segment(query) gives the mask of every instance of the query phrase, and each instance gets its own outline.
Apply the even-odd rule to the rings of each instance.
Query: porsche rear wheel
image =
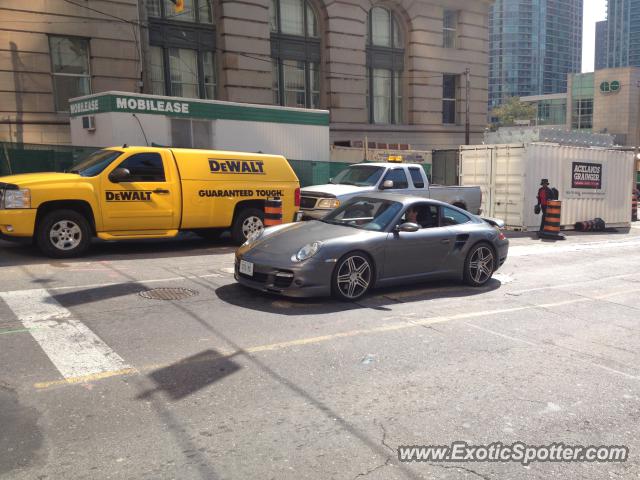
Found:
[[[373,282],[373,266],[371,261],[367,255],[359,252],[353,252],[342,257],[336,265],[332,278],[332,292],[338,299],[349,301],[354,301],[363,297],[371,287]]]
[[[464,272],[464,280],[468,285],[476,287],[485,285],[491,278],[496,268],[495,255],[492,248],[487,243],[480,243],[471,249],[465,261]]]

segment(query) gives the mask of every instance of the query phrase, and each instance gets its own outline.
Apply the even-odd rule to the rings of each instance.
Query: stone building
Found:
[[[33,0],[26,5],[18,0],[3,0],[0,9],[0,140],[20,143],[69,144],[68,98],[110,90],[250,103],[326,109],[330,111],[331,142],[340,145],[354,145],[367,139],[370,144],[395,145],[409,144],[422,149],[457,147],[465,141],[466,69],[470,72],[469,106],[472,144],[480,141],[486,123],[488,60],[488,10],[492,0],[406,0],[375,2],[367,0],[185,0],[182,12],[169,0]]]

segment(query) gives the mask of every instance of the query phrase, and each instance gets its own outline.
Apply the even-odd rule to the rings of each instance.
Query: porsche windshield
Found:
[[[337,174],[331,181],[331,183],[336,184],[363,186],[372,186],[376,185],[383,173],[385,168],[377,166],[367,165],[359,165],[357,166],[351,166]]]
[[[341,206],[331,212],[321,220],[326,223],[349,226],[361,229],[375,231],[382,231],[386,229],[403,207],[401,203],[384,199],[356,197],[346,202]]]
[[[76,173],[84,177],[92,177],[98,175],[123,153],[115,150],[99,150],[91,154],[82,161],[72,167],[69,173]]]

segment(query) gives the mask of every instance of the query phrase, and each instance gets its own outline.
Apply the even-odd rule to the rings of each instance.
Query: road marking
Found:
[[[540,308],[550,308],[606,299],[614,296],[638,292],[640,288],[619,291],[593,297],[581,297],[568,300],[542,304],[531,304],[514,307],[463,313],[447,316],[428,317],[415,319],[407,319],[408,315],[398,315],[403,321],[365,329],[360,329],[330,334],[244,348],[240,351],[232,351],[216,347],[221,359],[243,353],[248,354],[282,350],[292,347],[318,344],[337,339],[354,337],[358,336],[396,331],[436,324],[487,316],[495,316],[501,314],[518,312]],[[73,384],[78,384],[110,377],[144,373],[168,367],[172,364],[156,364],[139,367],[135,369],[124,369],[120,372],[114,371],[101,376],[87,376],[35,383],[34,388],[41,390]],[[590,362],[594,365],[616,374],[620,374],[630,378],[637,379],[637,377]],[[498,334],[503,337],[537,346],[533,343],[503,334]],[[474,326],[474,328],[484,329],[482,327]],[[487,329],[490,334],[494,332]]]
[[[486,328],[475,325],[471,323],[465,322],[465,325],[482,331],[500,337],[520,343],[523,343],[532,346],[539,346],[539,344],[526,340],[508,335]]]
[[[14,329],[4,330],[0,330],[0,335],[14,334],[17,333],[25,333],[30,332],[34,329],[29,329],[23,328],[21,329]]]
[[[511,336],[489,329],[478,326],[471,323],[465,322],[466,325],[493,335],[514,341],[518,343],[523,343],[532,346],[544,348],[550,346],[562,349],[563,347],[558,345],[552,344],[535,343],[524,339]],[[615,369],[606,366],[583,358],[577,358],[581,361],[590,365],[620,376],[636,380],[640,379],[640,377]],[[576,351],[575,352],[580,354],[582,352]]]
[[[57,302],[46,289],[34,289],[20,291],[0,292],[0,297],[14,313],[22,323],[66,380],[90,375],[103,374],[107,372],[131,370],[129,365],[93,332],[81,322],[73,317],[72,313]]]
[[[625,241],[611,241],[561,244],[555,243],[551,245],[545,244],[523,245],[517,245],[509,247],[508,257],[516,257],[532,255],[538,255],[553,254],[585,251],[592,250],[618,248],[631,247],[636,247],[640,246],[640,239],[634,238],[633,240]]]
[[[568,252],[586,250],[592,250],[600,248],[606,248],[635,247],[640,246],[640,240],[635,240],[628,241],[602,242],[593,242],[563,245],[544,245],[540,244],[532,245],[521,245],[511,246],[509,250],[509,257],[515,257],[542,254],[564,253]],[[46,288],[50,291],[70,290],[105,287],[118,285],[156,283],[212,278],[223,278],[227,276],[222,273],[213,273],[201,275],[186,275],[182,276],[120,282],[109,282],[79,285],[72,285],[52,287]],[[220,268],[219,271],[230,274],[233,273],[233,268]],[[523,293],[536,290],[538,289],[531,289],[513,292],[514,293]],[[200,257],[182,257],[182,259],[187,258],[198,258],[202,259],[214,255],[207,255]],[[627,276],[636,275],[634,274],[609,277],[610,278],[621,278]],[[561,288],[562,286],[552,287],[539,287],[540,290],[551,288]],[[570,283],[564,285],[569,286],[581,284],[581,282]],[[511,279],[507,277],[503,283],[510,283]],[[496,278],[500,281],[500,276],[505,274],[497,273]],[[604,280],[606,276],[601,279],[596,279],[592,281]],[[79,265],[82,263],[78,262],[70,265]]]
[[[552,289],[560,289],[577,286],[581,286],[585,284],[597,282],[604,282],[616,279],[621,279],[640,275],[639,271],[634,273],[624,274],[619,275],[607,276],[597,278],[574,282],[569,282],[561,284],[542,287],[538,287],[518,290],[507,292],[507,295],[512,295],[516,296],[525,293],[529,293],[537,291],[547,290]]]
[[[49,287],[49,291],[69,290],[80,289],[93,288],[114,286],[118,285],[135,284],[158,283],[165,282],[182,281],[195,279],[216,278],[221,278],[223,275],[215,273],[214,274],[194,275],[175,277],[169,277],[152,279],[121,282],[111,282],[90,284],[69,286]]]

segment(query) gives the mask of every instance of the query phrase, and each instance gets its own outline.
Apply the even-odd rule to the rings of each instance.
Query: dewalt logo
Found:
[[[151,197],[152,191],[105,191],[105,197],[107,202],[120,202],[143,201],[151,201]]]
[[[265,174],[263,161],[253,160],[233,160],[213,159],[209,159],[209,165],[211,173],[218,174],[222,173],[225,174],[244,174],[263,175]]]

